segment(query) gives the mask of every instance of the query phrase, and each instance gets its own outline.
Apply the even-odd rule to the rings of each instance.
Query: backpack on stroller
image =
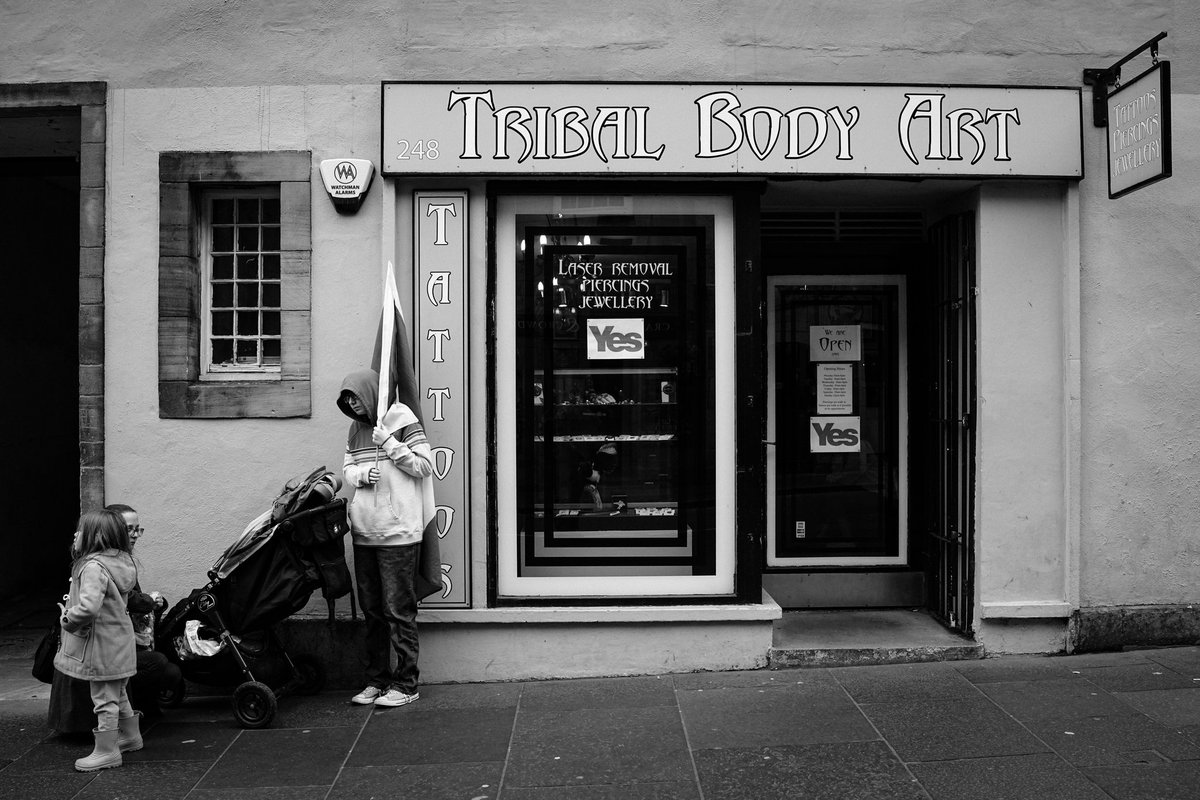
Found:
[[[271,508],[252,521],[208,572],[209,583],[195,590],[166,613],[156,628],[155,647],[180,667],[183,677],[178,687],[159,696],[162,706],[177,706],[186,696],[186,681],[217,687],[235,686],[232,702],[236,719],[243,728],[260,728],[269,725],[277,710],[277,699],[289,693],[312,694],[324,688],[324,669],[316,658],[305,655],[289,656],[271,627],[306,606],[313,592],[319,588],[328,603],[332,620],[334,600],[351,592],[351,581],[344,553],[344,537],[349,529],[344,498],[335,498],[341,479],[322,467],[288,482]]]

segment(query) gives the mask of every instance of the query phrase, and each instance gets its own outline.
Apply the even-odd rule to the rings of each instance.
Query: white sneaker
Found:
[[[386,707],[395,707],[405,705],[413,702],[419,699],[419,693],[406,694],[396,689],[390,689],[387,693],[377,697],[374,701],[374,705]]]
[[[373,703],[384,694],[382,689],[373,685],[369,685],[351,699],[351,703],[362,705],[369,705]]]

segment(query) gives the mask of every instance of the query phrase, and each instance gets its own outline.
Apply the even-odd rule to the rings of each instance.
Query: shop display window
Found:
[[[549,213],[517,213],[511,217],[512,318],[514,382],[509,413],[514,415],[512,450],[516,467],[510,562],[518,580],[536,594],[702,594],[705,588],[682,589],[693,578],[716,587],[728,577],[718,523],[718,480],[733,484],[733,458],[718,451],[717,397],[720,371],[716,351],[716,290],[718,278],[714,216],[698,214],[607,214],[600,211],[563,213],[563,198],[555,198]]]

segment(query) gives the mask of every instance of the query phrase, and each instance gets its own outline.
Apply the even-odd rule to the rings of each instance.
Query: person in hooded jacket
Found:
[[[137,582],[137,571],[130,552],[129,537],[123,517],[113,510],[87,511],[80,517],[72,546],[73,562],[67,605],[59,604],[62,632],[60,646],[54,661],[55,668],[67,676],[88,681],[98,726],[93,731],[95,743],[92,754],[75,761],[76,771],[87,772],[121,766],[123,752],[142,748],[138,718],[128,700],[126,686],[128,679],[136,673],[136,657],[133,627],[126,606],[128,596]]]
[[[420,422],[409,407],[397,401],[387,409],[382,422],[376,420],[379,373],[368,369],[350,373],[344,380],[336,405],[351,419],[343,465],[344,483],[355,488],[348,507],[352,538],[357,595],[366,623],[365,639],[367,686],[351,699],[355,704],[391,707],[408,704],[418,699],[417,571],[423,528],[422,481],[433,474],[432,453]],[[390,668],[390,652],[395,651],[397,663],[394,670]]]

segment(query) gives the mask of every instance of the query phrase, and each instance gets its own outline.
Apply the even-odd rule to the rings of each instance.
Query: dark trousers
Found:
[[[419,546],[374,547],[354,545],[354,553],[357,594],[365,619],[366,676],[369,684],[383,689],[394,688],[406,694],[416,694],[419,676],[418,662],[419,646],[416,621],[417,605],[415,586]],[[395,669],[390,669],[390,651],[395,651],[397,662]]]
[[[129,679],[128,688],[129,698],[133,708],[152,718],[162,714],[158,702],[158,695],[163,690],[176,688],[182,679],[182,675],[180,667],[168,659],[166,655],[155,650],[139,648],[137,652],[137,674]]]

